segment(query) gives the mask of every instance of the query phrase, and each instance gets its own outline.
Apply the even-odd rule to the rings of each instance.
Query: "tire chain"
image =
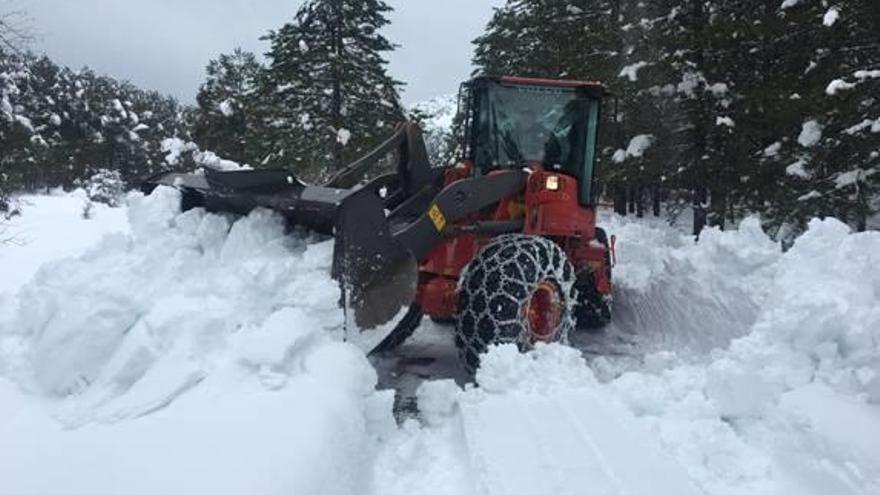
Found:
[[[456,327],[456,344],[460,358],[467,370],[473,373],[479,365],[479,356],[493,344],[514,343],[522,350],[527,350],[530,346],[528,329],[523,319],[523,309],[538,283],[549,279],[558,285],[564,306],[562,322],[555,341],[567,343],[569,331],[575,327],[574,311],[577,300],[574,269],[561,248],[555,242],[541,237],[518,234],[511,234],[498,237],[485,246],[471,262],[464,272],[459,285],[459,304],[460,312]]]

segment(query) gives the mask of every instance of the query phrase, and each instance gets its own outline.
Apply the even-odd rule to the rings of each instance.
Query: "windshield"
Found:
[[[474,152],[474,161],[482,174],[498,168],[512,168],[536,162],[541,163],[547,170],[554,170],[582,179],[581,199],[583,203],[590,203],[590,185],[595,154],[595,141],[599,107],[599,101],[571,88],[545,87],[541,86],[492,84],[479,98],[475,126],[476,138]]]

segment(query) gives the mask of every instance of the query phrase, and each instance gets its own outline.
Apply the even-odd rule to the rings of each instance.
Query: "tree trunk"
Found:
[[[705,227],[707,219],[706,210],[704,206],[707,200],[707,193],[705,187],[701,186],[697,186],[693,192],[693,235],[699,237],[700,234]]]
[[[716,188],[710,192],[710,204],[709,208],[710,212],[709,217],[709,224],[713,226],[721,228],[723,230],[725,227],[726,199],[726,194]]]
[[[857,232],[865,232],[867,229],[867,222],[868,214],[870,210],[866,196],[863,192],[862,188],[857,185],[858,189],[857,194],[857,204],[855,213],[856,219],[856,228]]]
[[[626,187],[618,183],[613,186],[614,196],[614,212],[622,216],[626,216],[627,212],[627,206]]]
[[[628,213],[633,214],[635,213],[635,187],[631,185],[627,185],[627,195]]]
[[[636,212],[637,218],[643,218],[644,216],[645,205],[644,204],[644,187],[640,184],[635,187],[635,200]]]
[[[661,217],[661,206],[660,189],[659,185],[652,185],[652,212],[654,217]]]
[[[341,28],[343,21],[342,2],[338,0],[334,1],[334,10],[337,22],[332,29],[333,45],[335,56],[333,62],[333,74],[331,110],[332,114],[332,123],[334,130],[337,134],[333,139],[333,147],[334,167],[338,170],[344,167],[343,158],[343,147],[338,138],[338,132],[342,129],[344,125],[342,113],[342,81],[343,75],[341,71],[341,60],[344,49]]]

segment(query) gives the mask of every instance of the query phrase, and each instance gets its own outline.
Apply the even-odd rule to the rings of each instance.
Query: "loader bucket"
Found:
[[[164,173],[147,179],[141,187],[146,194],[161,185],[179,188],[183,194],[183,209],[203,207],[209,211],[245,215],[257,208],[268,208],[284,216],[290,226],[302,226],[323,234],[332,234],[335,238],[332,275],[342,286],[343,302],[349,329],[372,330],[392,321],[413,303],[416,294],[418,266],[413,246],[406,247],[395,237],[386,215],[386,209],[398,211],[404,203],[419,206],[424,198],[437,193],[432,189],[442,182],[443,169],[431,169],[420,128],[414,123],[407,122],[400,125],[392,136],[368,154],[339,171],[324,185],[317,186],[304,183],[287,169],[219,171],[207,167],[199,174]],[[390,153],[397,154],[396,172],[376,176],[367,181],[368,172]],[[378,194],[384,189],[385,200]]]
[[[337,211],[335,230],[335,244],[332,275],[341,283],[347,320],[351,315],[360,331],[373,329],[393,320],[414,301],[417,287],[418,264],[413,254],[394,239],[385,213],[383,200],[371,189],[362,189],[343,199]]]

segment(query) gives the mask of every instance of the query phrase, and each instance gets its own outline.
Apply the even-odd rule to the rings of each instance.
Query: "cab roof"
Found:
[[[494,76],[478,76],[470,81],[470,84],[476,84],[490,82],[515,85],[529,85],[549,87],[574,88],[578,88],[586,90],[591,93],[606,96],[610,94],[606,87],[603,83],[596,81],[569,80],[537,78],[502,76],[498,77]]]

